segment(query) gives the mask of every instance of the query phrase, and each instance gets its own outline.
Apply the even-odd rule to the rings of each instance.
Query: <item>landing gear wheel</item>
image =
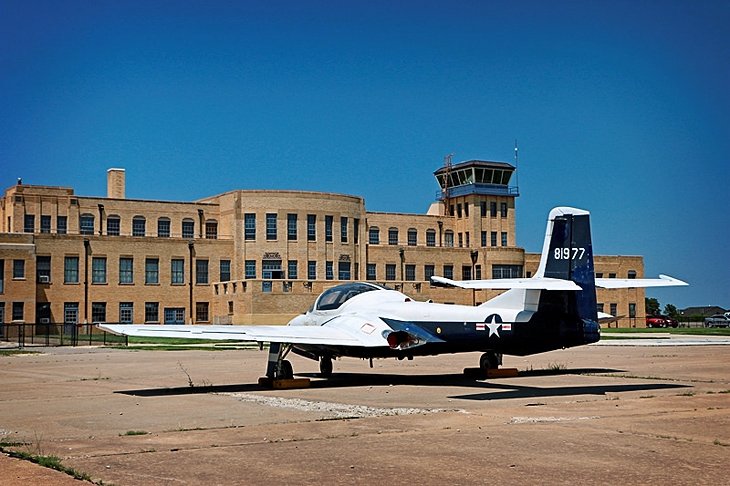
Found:
[[[331,376],[333,371],[333,366],[332,359],[328,356],[322,356],[320,359],[320,376],[327,378]]]
[[[491,351],[485,353],[481,355],[479,364],[480,366],[480,370],[485,374],[491,369],[497,369],[501,363],[501,355]]]
[[[289,360],[282,360],[277,378],[280,379],[293,379],[293,368]]]

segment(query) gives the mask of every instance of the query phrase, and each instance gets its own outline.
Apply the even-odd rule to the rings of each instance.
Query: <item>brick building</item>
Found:
[[[433,287],[428,279],[434,274],[458,279],[530,276],[537,268],[539,254],[526,254],[515,239],[515,199],[519,193],[510,183],[515,167],[505,163],[473,160],[443,167],[434,172],[442,192],[425,215],[366,211],[365,201],[357,196],[299,191],[236,190],[192,202],[175,202],[126,199],[124,169],[108,170],[107,197],[78,196],[71,188],[18,184],[6,190],[0,206],[0,322],[76,323],[93,322],[164,323],[282,323],[309,307],[320,292],[342,280],[371,280],[394,287],[419,300],[466,304],[483,302],[499,292]],[[644,315],[644,289],[598,290],[599,310],[623,317],[622,325],[631,325]],[[605,277],[643,277],[642,257],[598,256],[595,269]]]

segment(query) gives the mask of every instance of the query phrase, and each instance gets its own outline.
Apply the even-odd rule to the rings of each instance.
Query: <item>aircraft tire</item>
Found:
[[[499,359],[496,353],[492,352],[487,352],[482,354],[480,358],[479,365],[481,370],[485,373],[491,369],[497,369],[499,365]]]
[[[293,368],[289,360],[283,360],[281,363],[280,372],[277,378],[282,379],[293,379]]]
[[[333,366],[332,359],[328,356],[322,356],[320,359],[320,376],[327,378],[331,376],[333,371]]]

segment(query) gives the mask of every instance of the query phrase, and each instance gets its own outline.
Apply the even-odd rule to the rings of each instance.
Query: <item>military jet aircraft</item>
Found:
[[[688,285],[683,281],[662,275],[657,279],[595,279],[592,246],[588,211],[567,207],[557,207],[550,212],[539,266],[535,276],[528,278],[458,281],[433,276],[434,283],[470,289],[507,289],[504,293],[478,306],[452,305],[415,301],[401,292],[371,282],[354,282],[338,285],[324,291],[307,312],[292,319],[287,326],[227,325],[122,325],[100,324],[100,329],[127,336],[172,337],[217,340],[243,340],[270,344],[266,376],[271,379],[293,378],[293,369],[286,357],[291,352],[319,361],[320,374],[327,378],[333,371],[332,359],[340,357],[355,357],[369,359],[389,357],[410,359],[419,356],[478,351],[483,353],[479,365],[482,371],[498,368],[504,354],[522,356],[597,342],[600,338],[599,317],[596,307],[596,287],[620,288]]]

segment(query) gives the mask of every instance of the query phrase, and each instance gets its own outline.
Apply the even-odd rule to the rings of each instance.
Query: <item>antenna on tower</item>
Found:
[[[515,169],[515,175],[516,179],[515,182],[518,192],[519,190],[519,180],[518,159],[518,146],[517,139],[515,139],[514,153]]]

